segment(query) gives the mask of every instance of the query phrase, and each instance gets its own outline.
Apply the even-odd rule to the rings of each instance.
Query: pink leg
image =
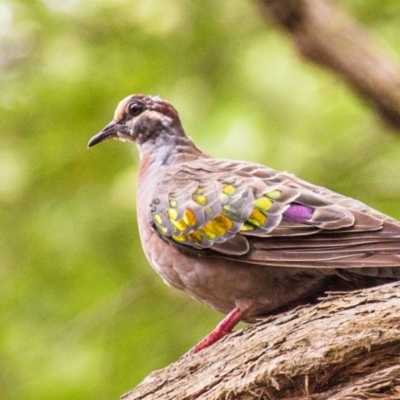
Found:
[[[216,328],[201,341],[189,351],[186,355],[192,355],[211,345],[220,339],[224,336],[232,332],[232,330],[241,319],[243,315],[243,312],[240,308],[236,307],[220,322]]]

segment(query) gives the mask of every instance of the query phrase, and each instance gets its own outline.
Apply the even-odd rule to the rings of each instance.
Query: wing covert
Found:
[[[152,196],[149,212],[149,222],[155,226],[161,236],[173,242],[199,250],[210,248],[222,253],[240,255],[249,252],[249,246],[246,237],[252,236],[261,237],[298,236],[313,234],[323,229],[337,229],[351,226],[354,222],[354,217],[348,210],[329,201],[321,195],[311,190],[290,186],[288,176],[278,179],[274,171],[261,166],[210,159],[206,159],[173,166],[157,186]]]

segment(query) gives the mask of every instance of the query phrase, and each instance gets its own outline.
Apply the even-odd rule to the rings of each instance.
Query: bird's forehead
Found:
[[[135,94],[128,96],[119,102],[114,114],[114,120],[121,121],[124,117],[126,108],[128,104],[136,100],[143,102],[148,110],[153,110],[170,117],[171,118],[177,118],[177,112],[173,106],[158,96],[148,96],[140,94]]]

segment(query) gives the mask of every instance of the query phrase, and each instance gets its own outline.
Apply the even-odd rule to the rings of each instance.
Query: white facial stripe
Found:
[[[115,111],[114,115],[114,119],[117,121],[121,121],[123,117],[127,103],[132,99],[133,95],[129,95],[121,101],[119,103]]]

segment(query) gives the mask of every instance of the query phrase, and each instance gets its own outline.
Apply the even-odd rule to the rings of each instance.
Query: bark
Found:
[[[367,32],[363,28],[337,9],[329,2],[325,0],[258,0],[261,10],[266,17],[287,32],[301,55],[305,58],[333,71],[370,102],[384,121],[393,127],[400,128],[400,69],[395,61],[396,57],[388,48],[384,49],[372,41]]]
[[[302,307],[268,319],[249,328],[233,333],[214,345],[191,357],[184,357],[166,368],[152,373],[138,386],[121,398],[125,400],[176,399],[184,400],[195,399],[312,399],[316,400],[329,399],[353,400],[360,399],[400,399],[400,282],[351,293],[333,293],[316,305]]]

